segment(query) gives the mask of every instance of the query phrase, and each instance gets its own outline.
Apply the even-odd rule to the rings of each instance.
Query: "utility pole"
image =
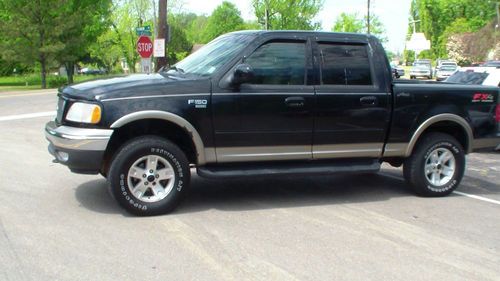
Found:
[[[269,8],[268,1],[266,0],[265,3],[265,30],[269,30]]]
[[[367,33],[370,34],[370,0],[367,0]]]
[[[157,39],[165,39],[165,45],[167,45],[168,32],[167,19],[167,1],[169,0],[159,0],[158,11],[159,16],[158,17],[158,25],[157,31],[158,29]],[[167,65],[168,63],[167,59],[167,55],[166,53],[164,57],[157,57],[156,60],[155,71],[159,71],[160,68]],[[165,50],[167,49],[166,47]]]

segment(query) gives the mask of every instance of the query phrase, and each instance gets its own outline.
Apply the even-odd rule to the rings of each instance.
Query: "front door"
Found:
[[[312,67],[310,57],[306,55],[306,51],[311,49],[305,40],[274,40],[266,42],[255,49],[243,62],[252,66],[254,73],[254,78],[251,83],[241,85],[239,92],[213,93],[212,99],[217,161],[220,162],[291,160],[312,159],[312,139],[314,96],[314,87],[306,85],[308,64]]]

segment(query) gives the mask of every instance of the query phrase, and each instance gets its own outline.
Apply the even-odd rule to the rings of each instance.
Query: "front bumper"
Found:
[[[51,121],[46,124],[45,131],[45,135],[49,143],[49,152],[55,157],[56,161],[69,167],[70,170],[76,173],[94,174],[98,173],[101,167],[103,156],[113,131],[108,129],[99,129],[81,128],[66,126],[57,126],[55,122]]]

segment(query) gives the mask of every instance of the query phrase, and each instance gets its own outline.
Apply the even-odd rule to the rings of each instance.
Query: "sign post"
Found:
[[[150,38],[150,37],[142,35],[141,35],[138,40],[136,45],[137,49],[137,51],[141,57],[141,69],[143,73],[151,73],[151,56],[153,52],[153,43]]]

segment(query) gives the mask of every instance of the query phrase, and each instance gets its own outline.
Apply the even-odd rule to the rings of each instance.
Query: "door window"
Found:
[[[251,84],[263,84],[286,85],[304,85],[305,81],[305,43],[300,42],[271,42],[261,46],[244,61],[253,68],[254,74],[254,78]]]
[[[372,79],[367,49],[366,45],[333,44],[328,44],[320,43],[319,45],[321,64],[321,83],[328,85],[372,85]]]

